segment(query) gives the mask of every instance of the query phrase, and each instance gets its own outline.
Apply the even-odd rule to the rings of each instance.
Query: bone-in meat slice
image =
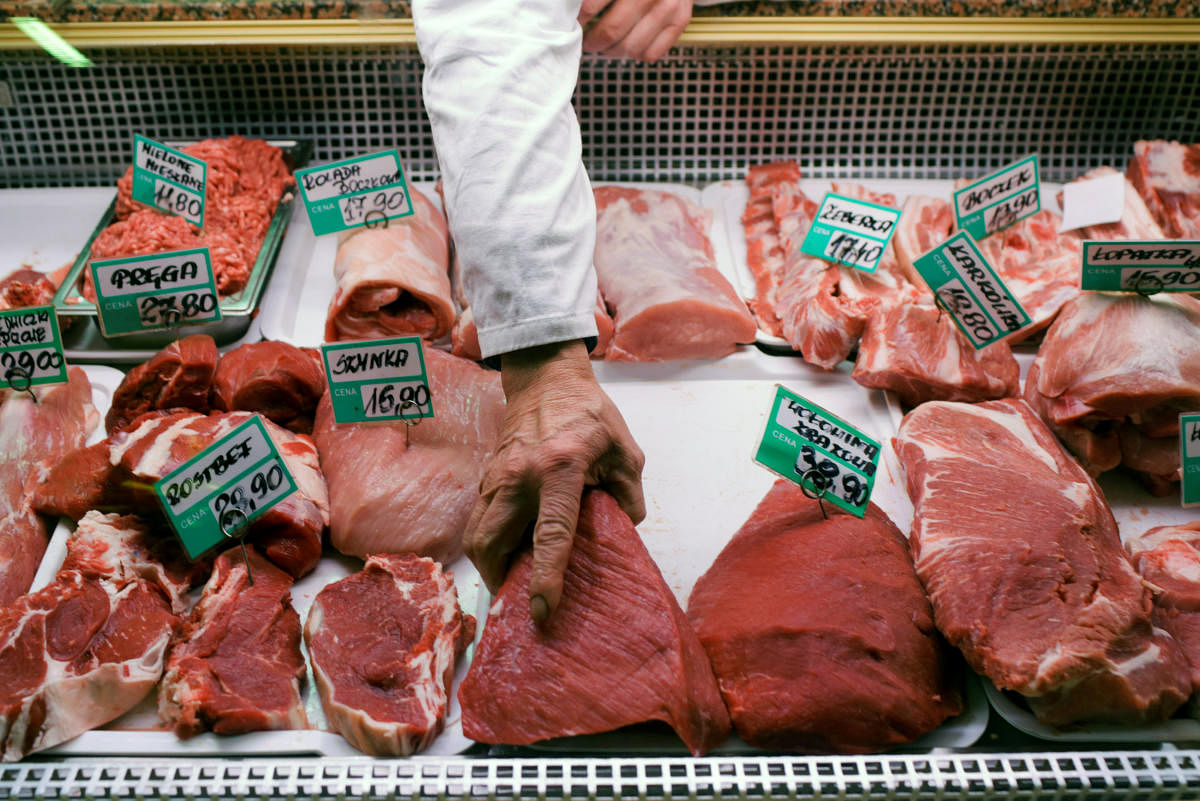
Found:
[[[1128,167],[1126,174],[1155,219],[1170,238],[1200,239],[1200,144],[1185,145],[1178,142],[1158,140],[1134,142],[1135,154]]]

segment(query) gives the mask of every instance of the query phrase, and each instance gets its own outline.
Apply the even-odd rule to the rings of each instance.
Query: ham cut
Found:
[[[1095,481],[1066,453],[1030,407],[1020,399],[1005,399],[975,404],[930,402],[906,414],[894,443],[914,506],[912,538],[917,571],[930,597],[938,629],[962,651],[970,665],[998,687],[1023,694],[1040,720],[1056,727],[1078,722],[1139,723],[1166,719],[1192,692],[1187,660],[1175,639],[1151,624],[1152,597],[1124,553],[1110,509]]]
[[[97,444],[71,452],[52,467],[31,491],[33,507],[41,512],[78,519],[89,509],[127,511],[162,518],[153,484],[252,417],[248,412],[219,413],[207,416],[192,412],[147,414]],[[293,434],[264,419],[264,425],[298,488],[253,522],[246,533],[250,541],[257,542],[266,557],[296,578],[313,570],[321,555],[323,533],[329,522],[329,501],[315,446],[308,436]]]
[[[211,400],[214,408],[224,411],[249,411],[261,414],[273,422],[296,433],[311,434],[316,407],[326,388],[326,383],[320,353],[313,349],[301,349],[287,343],[275,341],[243,344],[222,356],[213,377]]]
[[[695,585],[688,602],[688,616],[708,654],[736,731],[748,743],[771,751],[860,753],[876,751],[911,742],[963,710],[958,677],[949,667],[948,652],[934,628],[930,606],[914,570],[906,538],[873,503],[861,519],[834,509],[826,511],[792,482],[779,480]]]
[[[461,612],[452,576],[432,560],[412,554],[370,556],[361,572],[326,586],[314,599],[305,627],[305,640],[325,715],[331,727],[362,752],[378,756],[408,756],[429,746],[443,728],[456,661],[474,637],[475,619]]]
[[[1200,144],[1185,145],[1174,141],[1135,141],[1134,148],[1135,154],[1127,169],[1127,177],[1167,237],[1200,240]]]
[[[182,572],[157,561],[145,528],[136,518],[88,512],[68,541],[68,558],[52,583],[0,609],[0,758],[9,762],[61,743],[116,718],[136,705],[160,679],[164,655],[188,586]]]
[[[210,409],[209,396],[219,357],[215,341],[208,335],[197,334],[173,341],[160,352],[128,373],[115,391],[105,419],[106,429],[110,434],[124,427],[144,413],[155,410],[189,409],[206,414]]]
[[[431,348],[425,349],[425,362],[435,415],[409,427],[404,423],[335,424],[330,396],[322,398],[313,431],[329,493],[331,513],[331,544],[341,552],[362,558],[379,553],[413,552],[449,564],[462,554],[462,533],[477,496],[484,463],[495,446],[504,414],[504,397],[498,372],[487,370],[470,361]]]
[[[336,289],[328,310],[325,328],[325,341],[360,340],[400,336],[419,336],[427,340],[436,340],[449,333],[455,317],[449,274],[449,250],[447,222],[441,211],[419,191],[411,191],[414,214],[374,228],[357,228],[340,234],[334,270]]]
[[[245,546],[246,560],[240,547],[230,548],[219,556],[200,599],[172,641],[158,697],[160,718],[183,739],[207,730],[230,735],[262,730],[308,728],[300,686],[306,670],[300,647],[300,621],[289,597],[293,578],[261,557],[253,546]]]
[[[755,323],[744,303],[718,269],[708,231],[711,224],[711,213],[672,193],[613,186],[596,187],[597,223],[595,262],[600,292],[613,316],[615,332],[605,357],[611,360],[652,361],[719,358],[733,352],[739,344],[755,341]]]
[[[1154,622],[1178,641],[1188,659],[1193,691],[1200,689],[1200,520],[1185,524],[1156,527],[1126,541],[1125,546],[1139,574],[1154,590]]]
[[[566,571],[561,602],[554,615],[541,628],[531,619],[529,597],[532,556],[527,552],[515,562],[490,609],[483,635],[460,691],[465,736],[482,743],[523,745],[550,738],[609,731],[653,719],[670,724],[697,757],[723,743],[731,726],[707,655],[630,521],[613,498],[598,490],[587,490],[583,496],[579,522]]]
[[[81,368],[71,367],[66,384],[33,387],[37,402],[24,393],[11,393],[0,404],[0,504],[0,608],[21,596],[29,589],[49,541],[46,523],[34,510],[30,493],[41,476],[70,452],[82,446],[99,422],[99,415],[92,402],[91,383]]]

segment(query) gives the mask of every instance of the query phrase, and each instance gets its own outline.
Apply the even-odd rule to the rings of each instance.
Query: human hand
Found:
[[[504,580],[511,554],[520,547],[529,525],[533,523],[533,568],[529,587],[532,618],[540,624],[557,609],[580,510],[580,499],[585,485],[602,485],[637,524],[646,514],[640,479],[644,458],[615,405],[597,384],[583,342],[575,341],[517,351],[502,357],[502,380],[507,400],[505,418],[496,448],[484,470],[479,499],[470,516],[464,536],[464,548],[494,595]]]
[[[691,18],[692,0],[583,0],[578,22],[584,27],[583,48],[584,52],[597,52],[616,57],[627,57],[651,63],[662,56],[674,45]]]

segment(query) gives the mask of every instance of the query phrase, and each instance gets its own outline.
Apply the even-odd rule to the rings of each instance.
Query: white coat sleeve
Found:
[[[581,156],[581,135],[571,102],[580,64],[582,34],[577,18],[582,0],[414,0],[412,8],[418,43],[425,65],[423,92],[441,168],[448,219],[463,271],[464,288],[476,321],[482,353],[487,357],[531,346],[595,336],[596,277],[592,263],[595,237],[595,204]]]

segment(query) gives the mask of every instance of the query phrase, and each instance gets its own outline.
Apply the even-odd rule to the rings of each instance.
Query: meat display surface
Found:
[[[22,267],[10,273],[0,280],[0,311],[33,306],[51,305],[57,289],[56,284],[46,275],[36,270]]]
[[[251,411],[261,414],[275,423],[296,433],[311,434],[316,407],[326,388],[326,384],[320,353],[313,349],[301,349],[284,342],[265,341],[241,345],[222,356],[213,377],[211,401],[214,408],[224,411]]]
[[[71,367],[68,372],[68,383],[35,388],[36,402],[24,393],[11,393],[0,402],[0,488],[0,608],[14,601],[29,589],[50,539],[45,521],[35,513],[30,495],[33,485],[47,470],[70,452],[82,446],[99,422],[99,415],[93,404],[91,383],[81,368]]]
[[[719,271],[707,232],[711,224],[711,213],[672,193],[613,186],[595,187],[598,219],[595,260],[600,292],[614,319],[615,331],[605,358],[626,361],[653,361],[719,358],[733,352],[739,343],[752,343],[755,337],[754,319],[727,279]]]
[[[152,484],[252,417],[248,412],[220,413],[206,416],[193,412],[147,414],[97,444],[70,452],[53,466],[31,491],[33,507],[44,514],[62,515],[77,520],[90,509],[133,512],[162,518]],[[315,445],[307,436],[294,434],[264,419],[266,429],[296,483],[298,489],[249,525],[247,539],[257,543],[267,558],[296,578],[309,573],[320,559],[323,533],[329,522],[329,500]]]
[[[863,520],[833,509],[827,520],[816,500],[808,499],[796,484],[780,479],[694,587],[688,603],[688,616],[709,656],[736,731],[752,746],[780,751],[863,753],[911,742],[963,710],[957,675],[948,668],[948,650],[935,631],[929,603],[913,568],[906,539],[885,514],[872,504]]]
[[[1041,722],[1058,726],[1087,721],[1130,724],[1167,719],[1192,691],[1187,661],[1176,640],[1151,624],[1152,597],[1124,554],[1111,511],[1094,480],[1066,453],[1030,407],[1022,400],[1008,399],[974,404],[927,402],[905,416],[894,442],[916,512],[911,535],[917,571],[929,595],[938,629],[965,655],[970,665],[1000,688],[1024,694]]]
[[[369,556],[362,571],[325,587],[314,600],[303,632],[325,715],[332,728],[365,753],[381,756],[407,756],[428,747],[443,729],[456,662],[474,637],[475,619],[461,612],[452,576],[432,560],[411,554]]]
[[[1138,572],[1155,589],[1153,618],[1156,625],[1170,633],[1183,648],[1191,668],[1192,690],[1200,689],[1200,520],[1189,524],[1155,527],[1127,540],[1125,546]]]
[[[465,736],[483,743],[523,745],[550,738],[609,731],[639,722],[658,720],[670,724],[694,755],[702,755],[723,742],[729,733],[729,718],[706,653],[630,521],[614,500],[597,489],[584,494],[578,528],[567,568],[561,604],[543,629],[530,617],[528,588],[533,561],[528,552],[516,561],[492,605],[473,662],[459,692]]]
[[[432,348],[425,349],[425,362],[435,415],[409,427],[402,423],[336,425],[328,393],[318,407],[314,434],[331,503],[330,543],[342,553],[363,557],[382,553],[414,552],[449,565],[462,553],[462,533],[476,499],[484,462],[493,449],[502,423],[504,402],[499,373]]]
[[[115,391],[105,419],[106,430],[110,434],[124,427],[144,413],[155,410],[189,409],[206,414],[210,407],[209,396],[219,357],[215,342],[210,336],[198,334],[173,341],[155,356],[129,372]]]
[[[431,341],[450,333],[455,317],[449,274],[449,236],[445,216],[420,191],[410,191],[414,214],[389,222],[386,227],[352,229],[340,234],[334,270],[336,289],[327,313],[325,328],[325,341],[371,339],[398,336],[418,336]]]
[[[1200,144],[1184,145],[1177,141],[1135,141],[1134,154],[1127,169],[1127,177],[1167,236],[1173,238],[1200,239]]]
[[[1086,293],[1065,307],[1047,333],[1026,378],[1024,396],[1094,476],[1123,463],[1138,472],[1153,493],[1168,494],[1179,480],[1178,413],[1200,409],[1200,299],[1180,294],[1161,294],[1149,299],[1135,294]]]
[[[193,611],[173,638],[159,692],[159,715],[180,737],[187,738],[209,729],[218,734],[234,734],[273,729],[300,729],[308,727],[300,687],[306,668],[300,645],[300,618],[290,602],[291,577],[259,555],[253,546],[246,546],[247,563],[239,546],[228,549],[216,559],[212,575]]]
[[[171,571],[145,558],[153,549],[141,543],[147,532],[135,518],[90,513],[82,519],[68,544],[68,561],[51,584],[0,609],[0,758],[9,762],[61,743],[116,718],[137,704],[160,679],[166,648],[179,619],[172,610],[180,608],[186,584],[177,584]]]

